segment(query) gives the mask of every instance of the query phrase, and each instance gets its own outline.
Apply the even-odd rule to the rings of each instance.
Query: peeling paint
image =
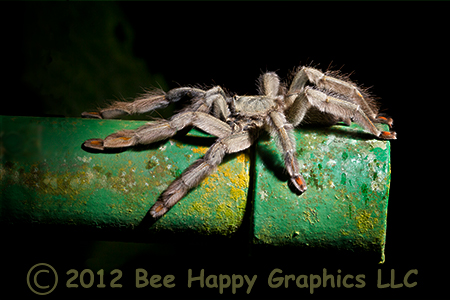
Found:
[[[2,219],[24,222],[59,223],[106,228],[124,228],[132,230],[138,227],[161,192],[191,164],[206,153],[208,147],[171,139],[145,149],[122,151],[115,153],[88,153],[80,146],[85,139],[104,136],[121,129],[133,129],[146,123],[112,120],[62,119],[14,117],[2,117],[3,130],[20,134],[6,134],[2,140],[0,174],[3,201],[0,211]],[[254,207],[254,244],[263,244],[365,250],[383,254],[386,231],[386,216],[390,177],[389,142],[368,139],[357,125],[349,127],[336,126],[329,128],[299,128],[295,133],[300,168],[308,185],[306,193],[297,196],[289,187],[281,155],[271,138],[260,139],[256,149]],[[231,236],[243,222],[249,192],[250,154],[245,152],[229,155],[216,171],[193,190],[158,221],[150,225],[148,233],[175,232]],[[208,137],[193,130],[185,137]],[[17,136],[30,138],[18,140]],[[26,147],[20,144],[26,142]]]
[[[15,220],[15,222],[30,222],[30,217],[35,221],[43,224],[52,222],[108,228],[132,229],[138,227],[152,205],[173,180],[177,178],[193,162],[204,155],[209,148],[173,139],[169,139],[149,149],[120,151],[116,153],[90,153],[83,150],[81,145],[85,139],[105,136],[117,130],[136,128],[146,123],[137,121],[35,118],[19,117],[14,121],[6,117],[2,117],[3,130],[21,132],[21,136],[34,136],[37,129],[41,133],[41,151],[11,151],[8,146],[4,150],[0,167],[2,200],[1,214],[2,220]],[[228,236],[237,230],[242,221],[246,206],[249,181],[249,153],[232,154],[214,173],[195,188],[161,219],[150,225],[149,234],[165,231],[189,232],[201,235],[215,234]],[[196,131],[192,131],[189,136],[196,135]],[[9,143],[15,145],[14,140]]]
[[[272,139],[260,140],[257,146],[255,196],[255,209],[254,229],[255,235],[254,244],[289,245],[326,248],[327,247],[342,249],[372,251],[378,253],[382,261],[384,257],[384,248],[386,228],[387,204],[390,179],[390,142],[363,137],[361,128],[354,124],[350,127],[336,126],[328,128],[301,128],[295,132],[297,152],[301,170],[309,188],[301,195],[294,194],[288,186],[288,178],[285,172],[281,155]],[[302,233],[293,237],[292,231]]]

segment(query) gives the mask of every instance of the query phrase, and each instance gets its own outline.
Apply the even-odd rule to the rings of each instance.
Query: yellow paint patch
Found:
[[[356,225],[360,233],[365,233],[370,230],[374,230],[374,224],[378,224],[378,218],[371,218],[371,214],[370,212],[366,210],[361,210],[356,217]]]
[[[197,148],[193,148],[192,151],[192,152],[196,153],[205,154],[208,150],[209,148],[208,147],[198,146]]]

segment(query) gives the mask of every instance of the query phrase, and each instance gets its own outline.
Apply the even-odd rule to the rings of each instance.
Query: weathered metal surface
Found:
[[[380,260],[384,261],[384,252],[388,198],[390,179],[390,143],[378,140],[364,133],[358,125],[347,126],[335,126],[328,128],[303,128],[296,131],[297,151],[301,171],[308,185],[307,191],[301,195],[294,194],[288,186],[288,178],[285,173],[281,156],[273,139],[261,139],[258,144],[256,154],[253,243],[271,245],[289,245],[307,248],[338,249],[379,253]]]
[[[219,166],[217,171],[195,188],[168,213],[156,222],[143,222],[149,209],[166,187],[186,168],[197,159],[203,156],[214,140],[196,131],[181,139],[172,139],[142,148],[110,153],[98,153],[86,152],[81,146],[86,139],[105,136],[121,129],[133,129],[145,123],[141,121],[97,120],[73,118],[53,118],[11,117],[1,116],[1,160],[0,179],[1,183],[0,220],[9,224],[50,224],[84,226],[88,228],[132,230],[138,227],[148,226],[149,234],[163,231],[188,232],[203,235],[232,235],[240,225],[245,212],[249,182],[249,152],[231,155]]]
[[[145,235],[151,236],[160,232],[172,232],[185,234],[230,236],[242,225],[248,197],[253,200],[252,222],[252,242],[257,245],[282,245],[310,249],[339,249],[377,253],[383,261],[390,176],[390,143],[374,139],[356,125],[325,128],[301,128],[296,130],[297,152],[302,172],[309,188],[303,195],[297,195],[287,184],[288,180],[281,157],[274,140],[263,135],[257,144],[254,163],[250,164],[250,151],[228,156],[215,172],[192,191],[157,222],[148,221],[147,211],[165,188],[192,163],[203,155],[215,139],[194,130],[185,137],[177,137],[149,146],[108,153],[86,151],[80,147],[86,139],[105,136],[120,129],[133,129],[145,123],[141,121],[100,120],[64,118],[1,117],[0,221],[9,224],[29,224],[71,225],[75,228],[107,229],[128,233],[143,227]],[[254,172],[254,191],[249,192],[249,175]]]

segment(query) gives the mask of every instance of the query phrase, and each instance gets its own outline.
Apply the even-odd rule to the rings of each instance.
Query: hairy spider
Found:
[[[393,119],[378,115],[378,105],[365,91],[344,78],[337,79],[337,73],[325,73],[310,67],[301,67],[297,71],[289,87],[281,83],[279,78],[273,71],[261,75],[258,82],[259,96],[229,96],[219,85],[207,90],[191,87],[181,87],[165,92],[158,90],[147,92],[133,102],[115,102],[110,106],[97,112],[84,112],[81,116],[95,118],[116,118],[126,114],[143,113],[162,108],[187,96],[191,99],[191,104],[167,120],[157,120],[133,130],[123,130],[112,134],[103,139],[88,139],[83,146],[99,150],[128,147],[140,144],[148,144],[169,138],[187,126],[194,126],[218,138],[206,153],[204,157],[199,159],[186,169],[179,178],[172,182],[150,209],[151,216],[157,218],[163,215],[191,190],[216,169],[226,154],[242,151],[248,148],[257,140],[259,132],[264,129],[278,138],[279,148],[283,155],[286,170],[295,189],[301,194],[307,190],[306,182],[299,171],[292,129],[301,123],[308,123],[332,125],[342,121],[348,125],[354,121],[379,139],[396,139],[396,133],[392,131],[380,131],[373,123],[383,123],[392,126]]]

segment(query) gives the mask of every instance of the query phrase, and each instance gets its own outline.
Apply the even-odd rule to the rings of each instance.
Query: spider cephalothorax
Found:
[[[83,117],[108,118],[115,118],[125,114],[143,113],[165,107],[172,102],[176,102],[185,97],[191,98],[191,104],[167,120],[159,120],[149,123],[134,130],[125,130],[114,133],[103,139],[88,139],[83,146],[99,150],[128,147],[140,144],[148,144],[174,136],[177,132],[188,126],[194,126],[218,138],[202,158],[198,160],[185,170],[179,178],[173,181],[151,208],[149,213],[155,218],[160,217],[212,172],[222,161],[226,154],[242,151],[248,148],[256,141],[260,130],[266,130],[272,135],[278,138],[280,151],[283,155],[286,169],[292,184],[299,193],[305,192],[307,188],[306,182],[300,173],[296,155],[295,143],[292,133],[295,127],[303,122],[316,123],[331,125],[341,122],[350,124],[353,120],[379,139],[396,139],[396,133],[391,131],[380,131],[373,123],[384,123],[392,126],[392,119],[378,115],[378,108],[376,102],[354,84],[346,80],[336,78],[309,67],[303,67],[298,69],[289,87],[284,86],[275,73],[269,72],[262,75],[259,81],[259,96],[228,96],[219,85],[207,90],[190,87],[175,88],[165,93],[159,90],[148,92],[133,102],[117,102],[98,112],[84,112]]]

